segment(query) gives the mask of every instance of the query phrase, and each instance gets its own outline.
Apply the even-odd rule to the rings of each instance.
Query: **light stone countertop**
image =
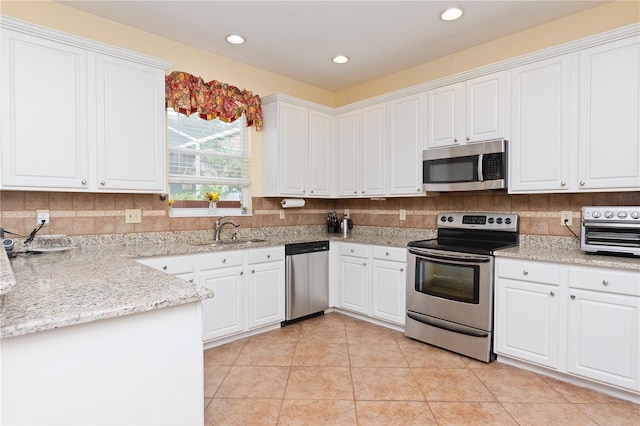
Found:
[[[397,236],[392,233],[354,234],[344,239],[341,234],[328,234],[324,232],[299,233],[293,232],[286,235],[258,235],[253,237],[267,239],[267,242],[217,245],[198,245],[211,239],[174,242],[167,242],[162,235],[159,243],[148,240],[131,244],[108,244],[108,239],[94,246],[75,246],[64,252],[33,254],[22,254],[9,261],[4,254],[0,255],[1,276],[4,301],[4,308],[0,314],[0,338],[7,338],[77,324],[132,314],[206,299],[214,296],[212,291],[198,285],[169,275],[136,262],[136,258],[155,256],[169,256],[227,250],[239,250],[321,240],[340,241],[403,247],[411,240],[429,237],[428,231]]]
[[[617,256],[594,254],[588,254],[580,251],[579,247],[573,248],[522,246],[495,251],[495,256],[537,261],[550,262],[606,268],[621,269],[636,271],[640,271],[640,258],[636,257]]]

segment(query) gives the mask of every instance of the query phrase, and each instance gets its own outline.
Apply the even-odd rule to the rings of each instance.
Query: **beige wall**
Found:
[[[543,49],[635,23],[640,21],[640,1],[617,1],[535,27],[531,29],[473,47],[418,66],[361,84],[336,93],[336,106],[346,105],[357,101],[477,68]]]
[[[551,46],[640,21],[640,1],[619,1],[559,20],[348,89],[338,93],[333,93],[196,49],[49,1],[11,1],[1,0],[0,13],[37,24],[169,60],[173,63],[171,70],[182,70],[211,79],[223,81],[265,96],[275,92],[280,92],[329,106],[342,105]],[[447,210],[473,211],[477,210],[500,211],[518,213],[522,218],[522,233],[547,235],[568,235],[568,231],[559,226],[559,211],[571,210],[577,218],[583,205],[640,205],[640,192],[611,194],[509,195],[503,192],[486,193],[454,193],[435,198],[401,198],[384,201],[356,200],[308,200],[305,209],[287,210],[284,222],[278,218],[279,199],[253,197],[254,215],[239,218],[243,227],[324,224],[327,210],[350,208],[356,225],[434,228],[437,212]],[[168,218],[166,204],[156,195],[48,193],[43,192],[0,191],[0,226],[18,233],[29,233],[35,225],[35,209],[51,210],[51,225],[44,232],[72,235],[208,229],[213,227],[212,218]],[[124,210],[128,208],[140,208],[143,212],[143,223],[134,225],[124,224]],[[261,132],[252,132],[252,147],[254,158],[261,158]],[[259,193],[260,167],[256,160],[251,168],[254,194]],[[407,210],[407,221],[398,221],[399,208]]]

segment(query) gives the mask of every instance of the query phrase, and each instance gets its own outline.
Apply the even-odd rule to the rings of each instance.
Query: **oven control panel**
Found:
[[[583,221],[614,222],[630,221],[640,223],[640,207],[636,206],[599,206],[595,207],[582,207],[582,217]]]
[[[445,228],[482,229],[491,230],[500,230],[514,232],[518,231],[518,215],[506,213],[479,213],[461,212],[459,213],[443,213],[438,215],[438,228]]]

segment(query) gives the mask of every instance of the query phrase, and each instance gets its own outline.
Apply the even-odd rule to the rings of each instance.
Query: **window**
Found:
[[[213,214],[208,210],[205,196],[206,192],[216,192],[221,196],[215,214],[240,214],[248,199],[250,153],[250,131],[245,125],[245,116],[229,124],[218,119],[204,121],[195,114],[187,116],[167,107],[167,136],[169,151],[169,198],[175,201],[171,216],[199,216]]]

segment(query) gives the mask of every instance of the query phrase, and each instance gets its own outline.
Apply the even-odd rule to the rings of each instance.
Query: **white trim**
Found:
[[[158,58],[92,40],[24,21],[3,15],[0,15],[0,28],[5,28],[45,39],[96,52],[147,65],[165,70],[171,66],[171,62]]]

